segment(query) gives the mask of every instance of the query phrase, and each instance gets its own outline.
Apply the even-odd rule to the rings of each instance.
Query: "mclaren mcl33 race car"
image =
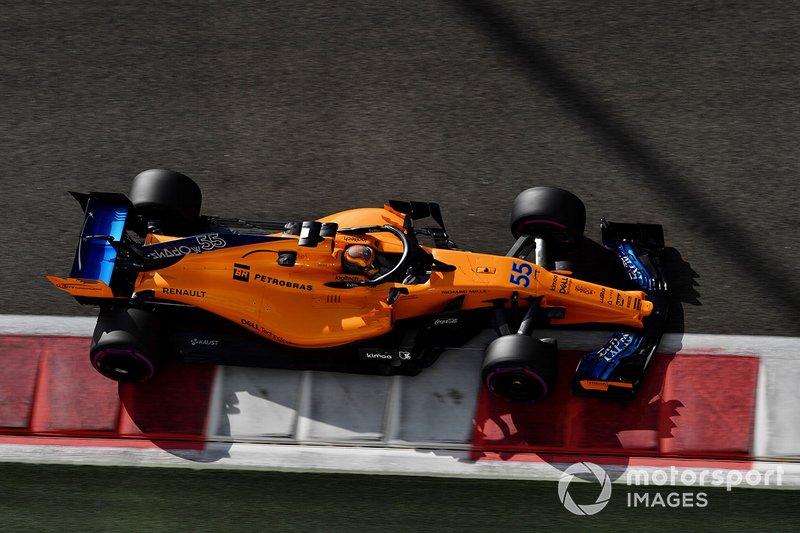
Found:
[[[486,347],[481,380],[493,394],[511,401],[535,402],[547,396],[556,382],[559,355],[555,340],[532,335],[541,326],[599,323],[612,325],[609,343],[582,358],[571,381],[575,394],[608,397],[633,397],[662,335],[667,308],[666,283],[659,259],[664,243],[660,225],[601,222],[603,245],[617,254],[621,270],[627,273],[628,287],[610,287],[574,278],[570,258],[585,229],[585,206],[574,194],[558,188],[536,187],[520,192],[511,208],[511,231],[516,241],[504,257],[461,250],[449,239],[438,203],[393,200],[383,207],[347,210],[318,219],[293,222],[260,221],[200,215],[201,192],[195,181],[177,172],[154,169],[136,175],[129,195],[114,193],[72,193],[84,209],[84,218],[69,278],[48,277],[52,283],[84,304],[100,306],[99,315],[90,350],[91,365],[106,377],[123,382],[141,382],[154,376],[165,361],[324,370],[387,375],[414,375],[433,363],[445,348],[461,346],[480,330],[493,327],[499,336]]]

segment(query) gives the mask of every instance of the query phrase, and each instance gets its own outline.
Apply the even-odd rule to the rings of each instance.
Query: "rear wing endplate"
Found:
[[[67,292],[78,299],[114,298],[111,283],[118,254],[131,204],[125,195],[113,193],[92,193],[88,194],[71,192],[72,196],[79,202],[84,211],[84,218],[79,237],[71,271],[67,278],[48,276],[48,280],[58,288]]]
[[[112,193],[92,193],[88,195],[74,195],[84,208],[84,218],[71,271],[69,278],[101,281],[106,285],[110,285],[118,250],[123,234],[128,213],[130,209],[130,202],[124,195]]]

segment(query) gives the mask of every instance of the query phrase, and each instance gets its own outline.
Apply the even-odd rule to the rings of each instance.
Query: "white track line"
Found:
[[[78,317],[35,315],[0,315],[0,335],[28,335],[51,336],[75,336],[80,337],[92,335],[97,321],[96,317]]]
[[[794,337],[696,334],[685,334],[672,333],[664,335],[658,353],[701,353],[727,355],[755,355],[765,358],[781,358],[800,359],[800,338]],[[40,315],[0,315],[0,335],[82,336],[91,336],[95,327],[96,318]],[[539,336],[549,336],[558,338],[560,349],[591,350],[603,345],[610,333],[590,331],[544,330],[538,332]],[[477,345],[471,342],[467,349],[476,349]]]
[[[568,464],[551,464],[544,462],[490,461],[471,461],[466,451],[393,449],[335,446],[320,446],[210,443],[204,451],[166,451],[159,449],[89,448],[68,446],[0,445],[0,462],[47,464],[78,464],[82,465],[151,467],[329,473],[523,480],[558,481]],[[781,485],[770,484],[767,488],[800,489],[800,464],[768,462],[759,462],[746,465],[759,472],[781,471]],[[627,483],[626,471],[652,471],[655,469],[634,466],[628,470],[620,466],[603,466],[617,484]],[[681,473],[685,471],[697,472],[716,470],[728,472],[725,468],[714,469],[713,463],[703,462],[694,467],[675,468],[675,486],[680,486]],[[741,488],[747,488],[748,484],[742,483]]]

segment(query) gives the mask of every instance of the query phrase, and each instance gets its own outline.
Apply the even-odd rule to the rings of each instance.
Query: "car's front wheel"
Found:
[[[584,204],[577,196],[570,192],[562,189],[551,187],[534,187],[521,192],[514,200],[511,211],[511,231],[515,238],[525,234],[546,234],[551,235],[557,239],[574,244],[583,234],[585,228],[586,212]]]
[[[482,369],[482,380],[487,389],[494,395],[509,401],[525,403],[535,403],[547,397],[555,387],[558,367],[558,352],[555,341],[547,342],[523,334],[512,334],[497,338],[487,348]]]

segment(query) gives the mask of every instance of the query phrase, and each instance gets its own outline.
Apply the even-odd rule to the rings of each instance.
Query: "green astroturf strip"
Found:
[[[577,517],[567,512],[558,501],[556,483],[546,482],[238,471],[48,465],[0,464],[0,531],[430,531],[532,531],[585,528],[602,531],[639,530],[682,531],[800,531],[800,491],[736,489],[692,489],[691,493],[705,492],[708,505],[703,508],[627,508],[628,486],[615,485],[609,505],[596,516]],[[592,503],[600,491],[597,484],[572,483],[569,490],[577,503]],[[636,491],[663,494],[682,489],[655,487]]]

